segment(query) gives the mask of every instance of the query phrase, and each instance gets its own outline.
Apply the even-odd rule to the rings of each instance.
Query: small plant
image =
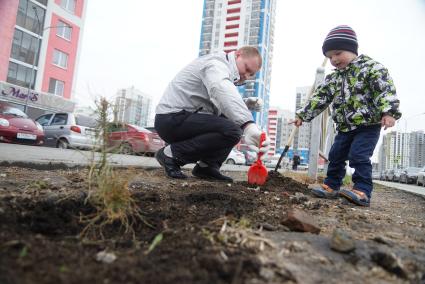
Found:
[[[110,105],[106,99],[102,98],[97,105],[98,115],[98,131],[100,148],[98,153],[93,153],[93,160],[88,175],[88,181],[89,193],[86,202],[88,202],[97,210],[94,214],[80,218],[84,221],[88,223],[81,233],[81,237],[93,236],[96,239],[99,235],[103,240],[104,236],[105,225],[119,225],[124,235],[131,234],[135,240],[135,234],[133,225],[139,221],[149,225],[144,219],[139,208],[132,197],[128,187],[128,181],[129,177],[123,177],[116,173],[113,168],[109,165],[107,148],[108,130],[108,120]],[[95,154],[98,154],[98,160]]]

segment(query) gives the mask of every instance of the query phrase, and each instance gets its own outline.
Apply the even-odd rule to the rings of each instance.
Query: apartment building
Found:
[[[310,149],[311,131],[311,123],[305,122],[299,128],[294,138],[293,146],[295,150],[296,149],[303,148]],[[308,97],[308,95],[311,89],[311,86],[306,86],[302,87],[297,87],[296,90],[296,101],[295,110],[297,110],[304,106],[306,104]]]
[[[247,81],[245,85],[238,87],[240,92],[243,97],[258,97],[264,100],[263,111],[253,113],[255,121],[263,128],[267,127],[268,120],[267,120],[269,105],[271,73],[272,68],[275,14],[276,0],[204,0],[203,14],[199,53],[200,56],[221,51],[230,52],[235,50],[245,45],[256,46],[260,52],[263,59],[263,65],[260,71],[256,75],[255,79]]]
[[[132,87],[125,89],[121,89],[117,92],[115,100],[115,121],[123,123],[127,123],[144,127],[148,125],[149,117],[152,107],[152,99],[149,95],[144,93]]]
[[[0,49],[0,100],[9,102],[25,111],[32,117],[38,116],[46,111],[72,111],[75,105],[72,99],[72,91],[75,85],[75,80],[78,68],[78,62],[80,51],[80,41],[83,28],[87,1],[83,0],[0,0],[0,36],[1,40]]]
[[[294,126],[288,123],[293,120],[296,114],[292,111],[271,106],[269,110],[268,121],[268,127],[267,127],[270,140],[271,140],[271,146],[269,151],[269,155],[273,155],[282,151],[285,146],[289,138],[291,132]]]

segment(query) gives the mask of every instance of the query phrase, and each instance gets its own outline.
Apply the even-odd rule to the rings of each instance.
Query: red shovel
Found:
[[[266,167],[263,164],[261,160],[261,156],[265,153],[259,152],[257,158],[256,162],[254,162],[251,166],[248,171],[248,182],[249,184],[258,185],[263,185],[266,181],[268,174]],[[266,138],[266,134],[263,132],[260,137],[260,141],[259,148],[261,148],[263,143],[264,142]]]

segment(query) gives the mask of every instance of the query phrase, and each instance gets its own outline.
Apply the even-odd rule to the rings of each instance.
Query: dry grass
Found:
[[[102,98],[98,104],[98,108],[99,119],[98,123],[99,127],[98,131],[100,140],[100,158],[97,160],[93,159],[88,175],[88,181],[89,193],[86,202],[88,202],[97,210],[94,214],[87,216],[82,216],[81,221],[87,223],[79,236],[83,238],[96,239],[100,238],[104,240],[104,232],[108,225],[118,225],[123,238],[130,236],[135,240],[136,238],[133,226],[141,221],[147,225],[149,225],[144,219],[139,208],[134,200],[128,187],[128,182],[133,176],[119,176],[109,164],[108,160],[107,137],[108,117],[111,106],[107,100]]]

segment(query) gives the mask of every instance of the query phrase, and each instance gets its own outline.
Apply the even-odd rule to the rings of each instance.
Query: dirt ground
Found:
[[[238,180],[232,184],[203,181],[192,178],[181,182],[164,177],[162,170],[137,170],[137,175],[129,180],[129,187],[149,226],[142,222],[134,223],[135,239],[123,236],[119,224],[112,224],[105,228],[104,240],[84,240],[77,237],[85,226],[79,217],[92,213],[95,209],[85,202],[87,191],[87,169],[59,170],[41,170],[16,167],[0,167],[0,284],[24,283],[199,283],[425,283],[425,201],[423,197],[376,185],[370,208],[361,208],[341,200],[323,200],[312,197],[306,184],[280,175],[273,175],[262,188],[251,187],[245,181],[245,173],[227,173]],[[288,224],[291,212],[303,215],[300,222],[304,227]],[[120,170],[120,176],[131,176],[131,170]],[[321,229],[319,234],[303,232],[309,228],[313,231]]]

